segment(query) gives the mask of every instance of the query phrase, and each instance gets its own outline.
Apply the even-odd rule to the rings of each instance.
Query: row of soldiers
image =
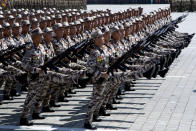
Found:
[[[28,91],[25,101],[20,121],[20,125],[30,125],[34,124],[28,118],[30,114],[30,110],[33,109],[32,119],[44,119],[40,112],[55,112],[51,107],[60,107],[55,101],[64,102],[69,101],[64,97],[69,97],[68,93],[75,93],[73,88],[84,86],[88,83],[93,84],[93,89],[92,96],[85,119],[84,127],[90,129],[96,129],[92,124],[93,121],[101,121],[99,115],[110,116],[105,109],[114,110],[118,109],[111,104],[119,103],[116,99],[122,99],[117,95],[120,90],[121,85],[125,85],[126,90],[134,90],[129,88],[132,81],[144,76],[149,79],[158,75],[164,77],[175,58],[180,54],[181,50],[189,44],[190,40],[193,36],[186,33],[181,33],[174,31],[167,33],[164,37],[158,38],[155,43],[151,44],[146,48],[137,52],[125,62],[127,70],[119,69],[113,70],[112,74],[107,73],[107,69],[126,53],[141,40],[145,38],[171,21],[170,8],[162,9],[146,14],[142,14],[142,7],[135,9],[131,9],[121,12],[113,13],[109,10],[103,11],[95,11],[59,10],[53,9],[33,10],[30,11],[26,9],[7,11],[0,16],[1,30],[0,40],[1,38],[1,53],[3,53],[11,48],[16,47],[21,45],[25,45],[25,50],[21,50],[13,55],[8,57],[4,56],[0,66],[1,72],[1,85],[4,86],[4,99],[9,100],[14,99],[10,96],[19,96],[17,91],[18,85],[22,86],[24,90]],[[57,64],[58,70],[50,69],[46,72],[39,68],[52,59],[76,44],[85,40],[90,39],[92,45],[87,48],[88,52],[81,57],[72,54],[71,60],[66,56]],[[104,82],[99,82],[101,78]],[[81,52],[80,49],[76,51]]]

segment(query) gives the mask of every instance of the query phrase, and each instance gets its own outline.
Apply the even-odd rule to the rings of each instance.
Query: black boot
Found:
[[[8,95],[4,95],[3,98],[3,100],[14,100],[14,98],[13,97]]]
[[[32,126],[34,124],[26,118],[21,118],[20,121],[20,125],[23,126]]]
[[[100,119],[98,115],[93,115],[93,122],[101,122],[103,120],[101,119]]]
[[[129,85],[129,91],[135,91],[135,89],[133,87],[135,86],[133,82],[132,81]]]
[[[48,106],[45,107],[43,107],[42,110],[44,112],[56,112]]]
[[[130,91],[130,84],[129,83],[125,83],[125,89],[124,87],[125,91]]]
[[[113,99],[113,104],[120,104],[120,101],[117,101],[114,97]]]
[[[124,98],[120,97],[122,96],[116,95],[116,99],[118,100],[122,100]]]
[[[39,113],[33,113],[32,115],[32,119],[34,120],[37,119],[41,119],[39,120],[44,119],[46,118]]]
[[[105,111],[107,110],[103,107],[101,107],[99,113],[100,116],[110,116],[110,114]]]
[[[66,93],[65,91],[64,96],[69,98],[73,96],[69,95],[68,95],[67,91]]]
[[[27,85],[26,87],[25,85],[21,87],[21,91],[27,92],[28,90]]]
[[[90,123],[84,123],[84,128],[87,129],[96,130],[97,128],[93,125]]]
[[[53,107],[61,107],[61,105],[57,104],[56,103],[56,102],[52,100],[51,102],[50,100],[50,106]]]
[[[112,104],[107,104],[106,107],[106,109],[111,110],[117,110],[117,108],[115,106],[114,108]]]
[[[159,74],[163,79],[169,70],[169,68],[167,68],[159,72]]]
[[[79,79],[78,81],[78,85],[80,85],[80,88],[85,88],[89,81],[90,81],[91,77],[84,79]]]
[[[151,79],[153,74],[155,70],[155,69],[154,65],[151,69],[144,73],[143,72],[143,76],[147,78],[147,79]]]
[[[160,70],[160,65],[157,65],[154,73],[152,76],[154,78],[156,78],[158,74],[158,73]]]
[[[134,88],[130,88],[130,91],[135,91],[135,89]]]
[[[59,96],[58,98],[58,102],[68,102],[70,101],[66,99],[62,96]]]
[[[12,96],[20,96],[20,95],[15,89],[11,89],[10,94]]]
[[[190,35],[188,35],[188,36],[190,40],[194,37],[195,33],[194,33]]]
[[[76,94],[76,92],[70,89],[68,92],[70,94]]]
[[[117,93],[117,95],[125,95],[123,91],[122,92],[120,88]]]

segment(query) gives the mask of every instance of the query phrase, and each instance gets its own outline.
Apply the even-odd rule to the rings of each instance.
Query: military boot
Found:
[[[11,89],[10,94],[12,96],[20,96],[20,93],[17,92],[16,89]]]
[[[166,69],[159,71],[159,74],[163,79],[169,70],[169,68],[166,68]]]
[[[99,115],[93,115],[93,122],[101,122],[103,120],[99,118]]]
[[[71,94],[76,94],[76,92],[74,90],[70,89],[69,89],[68,93]]]
[[[96,130],[97,128],[95,126],[88,122],[89,123],[84,123],[84,128],[87,129]]]
[[[58,98],[58,102],[68,102],[70,101],[64,98],[66,97],[62,96],[59,96]]]
[[[66,91],[64,94],[64,96],[69,98],[73,96],[69,95]]]
[[[50,106],[53,107],[61,107],[61,105],[57,104],[55,104],[57,103],[53,100],[50,101]]]
[[[107,104],[106,107],[106,109],[111,110],[117,110],[117,107],[113,107],[113,105],[111,104]]]
[[[21,118],[20,121],[20,125],[23,126],[32,126],[34,124],[26,118]]]
[[[160,65],[156,65],[156,68],[154,74],[151,76],[154,78],[156,78],[160,70]]]
[[[113,104],[120,104],[120,101],[117,101],[114,97],[113,99]]]
[[[56,112],[48,106],[45,107],[43,107],[42,110],[44,112]]]
[[[39,113],[33,113],[32,115],[32,119],[35,119],[33,120],[38,119],[44,119],[46,118]]]
[[[8,93],[4,91],[3,100],[13,100],[14,99],[13,96],[8,95]]]
[[[101,107],[99,113],[100,116],[110,116],[109,112],[108,114],[105,108],[103,107]]]

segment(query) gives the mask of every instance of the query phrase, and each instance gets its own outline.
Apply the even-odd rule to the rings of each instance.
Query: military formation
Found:
[[[89,103],[84,124],[84,128],[91,129],[96,129],[91,122],[98,122],[102,120],[98,116],[111,116],[106,110],[117,110],[112,104],[120,104],[121,95],[126,91],[134,91],[133,82],[142,77],[149,79],[159,76],[164,77],[168,71],[170,66],[174,60],[180,54],[182,49],[188,46],[194,34],[182,33],[172,30],[159,37],[153,39],[153,41],[149,41],[146,47],[140,49],[136,48],[139,43],[152,34],[172,21],[170,8],[159,9],[148,14],[143,14],[143,9],[139,7],[140,8],[130,9],[113,13],[111,10],[90,10],[92,11],[70,9],[60,10],[53,8],[44,8],[43,10],[27,9],[22,9],[0,10],[0,71],[1,87],[4,89],[3,100],[11,100],[20,95],[19,90],[28,92],[24,104],[20,120],[20,125],[30,126],[34,124],[29,120],[31,114],[32,119],[44,119],[40,112],[55,112],[55,107],[60,107],[59,102],[68,102],[67,98],[76,93],[73,89],[80,88],[85,88],[87,84],[93,84],[93,89],[92,96]],[[126,58],[123,65],[117,68],[113,68],[109,71],[110,67],[116,63],[134,47],[136,51]],[[41,67],[51,60],[58,57],[60,54],[61,58],[55,65],[55,67],[51,67],[44,71]],[[76,50],[72,53],[66,55],[62,58],[61,54],[75,45],[83,42],[85,46]],[[9,53],[10,50],[17,49],[24,46],[19,50]]]

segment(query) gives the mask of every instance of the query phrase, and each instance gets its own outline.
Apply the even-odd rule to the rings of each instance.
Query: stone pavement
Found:
[[[106,117],[102,117],[104,121],[94,124],[101,130],[119,130],[154,131],[196,131],[196,68],[196,37],[194,39],[188,48],[184,49],[178,59],[173,63],[169,72],[165,78],[158,78],[150,80],[142,79],[137,80],[135,86],[136,92],[125,92],[127,93],[121,97],[125,98],[120,102],[122,103],[114,106],[118,106],[118,110],[110,112],[112,116]],[[29,127],[22,127],[18,126],[19,118],[23,102],[24,102],[25,94],[19,97],[12,101],[4,101],[3,105],[0,105],[0,131],[14,130],[65,130],[84,130],[82,128],[83,122],[87,108],[88,103],[90,99],[90,95],[93,87],[89,85],[86,89],[77,89],[77,94],[72,97],[68,103],[60,103],[63,105],[59,108],[55,108],[56,112],[54,113],[44,113],[44,116],[46,116],[46,120],[38,120],[34,121],[35,126]],[[189,21],[185,22],[185,23],[194,25],[196,18],[189,16]],[[186,28],[181,28],[178,30],[182,31],[189,32],[193,30],[190,26]]]

